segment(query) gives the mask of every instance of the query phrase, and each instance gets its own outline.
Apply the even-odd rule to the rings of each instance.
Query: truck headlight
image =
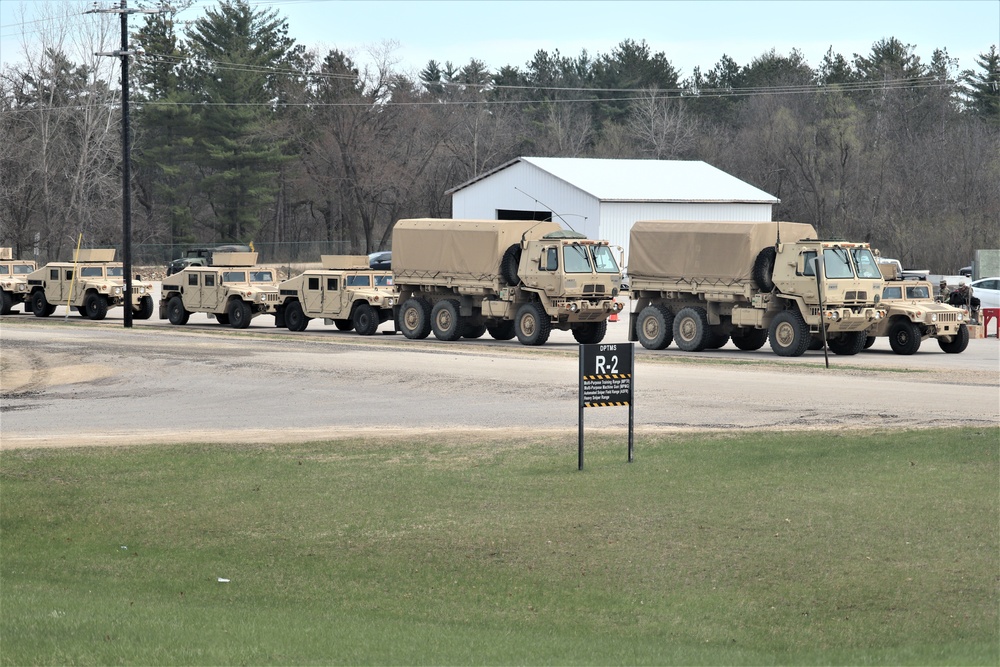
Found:
[[[139,288],[138,292],[140,295],[145,294],[146,289],[145,286],[139,286]]]
[[[121,295],[122,293],[122,288],[116,286],[114,289],[114,294],[117,295]]]
[[[569,307],[570,312],[574,313],[578,312],[579,308],[577,304],[575,303],[571,303]]]
[[[19,292],[23,292],[27,291],[27,285],[22,283],[23,284],[18,284],[17,288]]]
[[[957,321],[960,322],[963,320],[964,313],[960,312],[957,315]]]
[[[931,320],[932,322],[936,322],[938,318],[936,313],[932,314],[931,315]]]

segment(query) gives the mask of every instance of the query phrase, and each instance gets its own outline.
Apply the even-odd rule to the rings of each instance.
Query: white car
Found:
[[[991,277],[974,281],[969,284],[973,290],[973,296],[980,298],[980,308],[1000,308],[1000,277]]]

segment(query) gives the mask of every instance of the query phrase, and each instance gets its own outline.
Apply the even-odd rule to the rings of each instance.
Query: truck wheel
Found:
[[[774,246],[765,248],[758,253],[753,266],[751,275],[758,288],[764,291],[769,292],[774,289],[774,284],[772,278],[774,265],[776,258],[776,250]]]
[[[108,309],[107,296],[93,292],[86,296],[84,305],[86,316],[93,320],[102,320],[106,317]]]
[[[739,349],[745,351],[755,351],[760,349],[767,341],[767,331],[763,329],[738,328],[733,330],[732,339],[733,344]]]
[[[660,304],[647,306],[640,311],[636,325],[636,334],[639,341],[646,349],[661,350],[667,348],[673,341],[673,326],[674,316],[667,306]]]
[[[514,244],[507,249],[502,257],[500,267],[500,274],[504,281],[511,285],[518,285],[520,281],[518,274],[518,269],[522,252],[520,244]]]
[[[551,332],[551,323],[548,315],[540,303],[530,302],[522,305],[518,310],[514,321],[516,337],[524,345],[543,345],[548,339]]]
[[[335,327],[340,331],[349,331],[353,330],[354,326],[353,322],[349,319],[335,319],[334,322]]]
[[[477,339],[482,337],[487,331],[487,326],[484,324],[475,324],[465,323],[463,327],[462,337],[468,339]]]
[[[704,349],[719,349],[725,346],[730,341],[730,335],[713,331],[710,331]]]
[[[452,298],[436,302],[431,312],[431,327],[436,338],[443,341],[454,341],[460,339],[463,329],[463,325],[460,313],[460,303]]]
[[[425,339],[431,332],[431,310],[429,302],[423,298],[409,298],[403,304],[399,312],[399,318],[398,327],[407,338],[414,339]]]
[[[494,340],[509,340],[515,337],[515,331],[514,322],[509,320],[504,320],[492,325],[487,325],[487,330]]]
[[[829,349],[838,355],[847,356],[855,355],[861,352],[864,348],[864,344],[867,334],[863,332],[854,332],[842,333],[836,338],[829,341]]]
[[[376,333],[379,325],[378,315],[369,303],[361,302],[355,307],[353,315],[353,322],[355,331],[360,335],[368,336]]]
[[[864,349],[869,349],[874,345],[876,337],[870,334],[866,334],[866,337],[864,345]]]
[[[52,313],[50,306],[46,299],[43,291],[39,289],[32,294],[30,299],[32,312],[37,317],[46,317]]]
[[[11,312],[13,304],[13,299],[11,293],[5,290],[0,290],[0,314],[5,315]]]
[[[229,317],[228,313],[215,313],[214,316],[218,324],[223,325],[230,325]]]
[[[946,341],[942,338],[938,338],[938,343],[941,349],[946,353],[955,354],[965,351],[968,346],[969,340],[969,333],[966,324],[961,324],[956,335],[951,337],[951,341]]]
[[[188,321],[190,314],[184,307],[181,296],[174,296],[168,301],[167,308],[167,317],[169,322],[174,325],[185,325]]]
[[[824,346],[822,335],[818,334],[811,335],[811,340],[807,350],[814,351],[822,350]]]
[[[251,308],[247,303],[239,299],[232,299],[227,308],[227,313],[229,317],[231,327],[235,329],[244,329],[248,327],[253,315]]]
[[[148,295],[146,295],[140,298],[138,309],[133,309],[133,318],[141,320],[148,320],[152,316],[154,308],[152,297]]]
[[[574,339],[581,344],[596,344],[602,341],[606,334],[607,330],[607,321],[584,323],[573,325],[571,328]]]
[[[678,348],[684,351],[695,352],[704,350],[709,341],[710,328],[707,313],[702,307],[685,307],[675,315],[673,325],[673,336]]]
[[[307,327],[309,319],[304,313],[300,302],[294,300],[286,307],[284,312],[285,320],[285,324],[288,330],[297,332],[304,331]]]
[[[800,314],[796,311],[785,310],[777,314],[772,321],[769,331],[769,339],[772,350],[779,356],[790,357],[797,357],[805,353],[812,339],[808,326]]]
[[[921,334],[918,326],[908,320],[902,319],[891,326],[889,333],[889,340],[891,348],[896,354],[903,355],[912,355],[918,351],[921,343]]]

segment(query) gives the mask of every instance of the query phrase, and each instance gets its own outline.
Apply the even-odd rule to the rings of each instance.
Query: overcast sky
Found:
[[[828,1],[822,0],[746,1],[602,1],[598,0],[532,1],[452,0],[448,1],[258,0],[251,5],[276,10],[288,20],[291,36],[306,47],[320,49],[339,48],[363,63],[369,50],[394,41],[394,58],[401,70],[415,74],[431,59],[462,65],[476,57],[494,70],[504,65],[524,66],[538,49],[576,57],[585,48],[591,55],[611,52],[623,39],[645,40],[654,52],[663,51],[684,79],[698,66],[707,71],[726,53],[742,66],[771,48],[784,55],[797,47],[815,69],[830,46],[850,60],[855,53],[867,54],[876,40],[893,36],[913,46],[923,62],[929,62],[935,48],[944,48],[965,69],[975,67],[975,57],[1000,41],[1000,0],[962,0]],[[21,59],[21,35],[37,36],[39,6],[45,4],[51,9],[66,0],[0,0],[0,59],[5,65]],[[72,2],[78,27],[99,20],[98,16],[82,14],[93,2]],[[203,15],[204,8],[218,3],[201,0],[178,17],[190,21]],[[118,4],[117,0],[102,0],[101,8]],[[142,20],[132,17],[133,28]]]

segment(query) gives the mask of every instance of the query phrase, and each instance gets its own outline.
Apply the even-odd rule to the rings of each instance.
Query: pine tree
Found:
[[[998,53],[997,46],[993,44],[988,52],[980,54],[976,60],[982,71],[968,70],[963,72],[964,91],[968,99],[967,107],[973,113],[984,118],[990,123],[1000,124],[1000,53]]]

